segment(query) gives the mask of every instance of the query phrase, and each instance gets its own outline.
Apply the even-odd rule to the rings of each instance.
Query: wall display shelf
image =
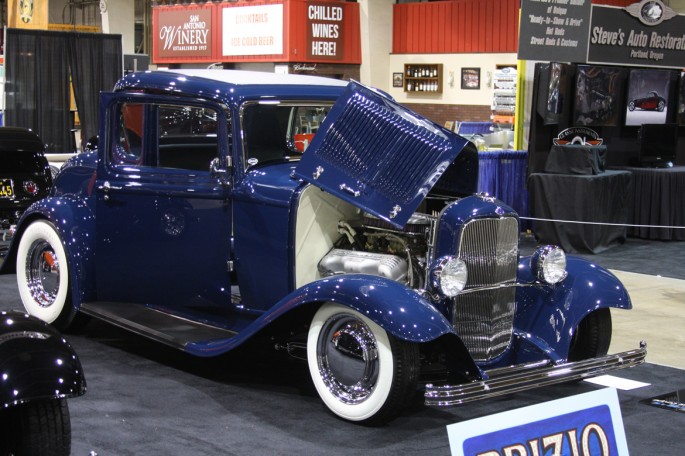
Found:
[[[404,91],[410,93],[442,93],[443,69],[443,64],[404,64]]]
[[[500,124],[513,125],[515,114],[517,74],[516,68],[510,67],[496,69],[493,76],[494,94],[492,108],[493,112],[492,117],[493,123]]]

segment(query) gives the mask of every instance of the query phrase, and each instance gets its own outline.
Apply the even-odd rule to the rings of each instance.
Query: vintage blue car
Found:
[[[610,308],[630,309],[628,292],[611,272],[548,245],[529,256],[519,256],[520,218],[510,207],[485,194],[474,195],[478,172],[477,151],[467,140],[404,108],[382,92],[358,84],[306,76],[215,70],[133,73],[118,82],[113,93],[103,93],[98,150],[72,158],[58,174],[51,196],[32,206],[21,219],[5,267],[15,266],[19,289],[26,311],[65,330],[87,314],[199,356],[217,356],[255,339],[307,361],[313,383],[326,406],[344,420],[376,424],[393,418],[422,386],[427,405],[453,405],[636,365],[644,360],[646,347],[606,356],[611,335]]]

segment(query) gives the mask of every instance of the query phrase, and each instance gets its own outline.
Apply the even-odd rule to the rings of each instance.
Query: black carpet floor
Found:
[[[81,334],[66,336],[81,358],[88,383],[86,396],[70,400],[73,438],[71,454],[78,455],[196,455],[450,455],[446,428],[449,424],[594,390],[600,387],[583,382],[546,388],[448,409],[424,408],[420,396],[398,419],[383,427],[372,428],[346,423],[327,413],[317,397],[304,364],[261,352],[249,345],[227,356],[210,359],[198,359],[93,320]],[[683,455],[682,432],[685,427],[685,414],[645,405],[641,400],[685,388],[685,371],[651,364],[617,373],[621,377],[647,382],[652,386],[629,391],[618,391],[629,449],[635,455]],[[685,243],[646,243],[629,239],[626,244],[590,258],[606,267],[685,279],[684,262]],[[14,275],[0,276],[0,309],[21,308]],[[669,266],[661,267],[673,256],[681,258]]]

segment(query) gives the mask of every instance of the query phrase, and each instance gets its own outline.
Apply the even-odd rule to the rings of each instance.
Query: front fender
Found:
[[[36,318],[20,312],[3,310],[0,314],[0,403],[4,408],[39,399],[64,398],[79,396],[86,392],[86,383],[80,361],[73,349],[57,330]]]
[[[447,333],[454,333],[454,329],[443,315],[422,296],[411,289],[395,281],[380,277],[361,274],[345,274],[315,281],[297,290],[294,295],[274,307],[279,314],[301,305],[314,302],[336,302],[347,306],[365,315],[395,337],[411,342],[422,343],[434,340]]]
[[[568,275],[560,284],[553,286],[520,287],[517,291],[517,313],[515,321],[515,327],[521,339],[536,346],[540,350],[546,352],[554,361],[565,360],[568,356],[571,339],[580,321],[593,311],[602,308],[615,308],[628,309],[632,308],[631,300],[626,289],[616,276],[606,269],[582,258],[570,256],[566,258]],[[531,283],[535,281],[530,265],[530,257],[520,259],[519,265],[518,282]]]
[[[436,341],[443,346],[445,351],[463,371],[474,373],[480,372],[464,345],[447,319],[425,298],[413,290],[397,282],[380,277],[361,274],[345,274],[322,279],[308,284],[294,291],[274,305],[268,312],[256,320],[236,336],[222,341],[214,341],[206,344],[198,343],[186,345],[186,351],[201,356],[212,356],[231,350],[271,323],[293,310],[308,305],[318,305],[323,302],[338,302],[367,316],[389,333],[402,340],[417,343],[424,343]]]
[[[92,234],[95,233],[95,216],[83,199],[68,195],[57,197],[50,197],[39,201],[30,206],[24,213],[18,223],[16,233],[9,247],[5,260],[0,268],[0,274],[15,272],[16,266],[16,256],[19,242],[23,233],[30,223],[38,219],[44,219],[49,221],[54,225],[62,240],[68,259],[73,304],[76,309],[93,292],[91,275],[95,240]]]

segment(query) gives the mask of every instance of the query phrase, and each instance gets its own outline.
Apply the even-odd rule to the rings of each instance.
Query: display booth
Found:
[[[536,64],[534,84],[529,147],[527,184],[531,197],[530,207],[533,218],[557,220],[553,222],[535,220],[533,230],[540,241],[556,243],[572,252],[597,253],[625,241],[626,235],[665,240],[684,239],[685,233],[669,227],[683,226],[685,206],[678,195],[683,193],[683,184],[679,178],[685,169],[685,144],[685,124],[678,108],[683,105],[684,74],[677,70],[642,68],[628,68],[552,62]],[[619,225],[658,225],[666,228],[626,228]],[[568,135],[560,140],[562,132]]]

